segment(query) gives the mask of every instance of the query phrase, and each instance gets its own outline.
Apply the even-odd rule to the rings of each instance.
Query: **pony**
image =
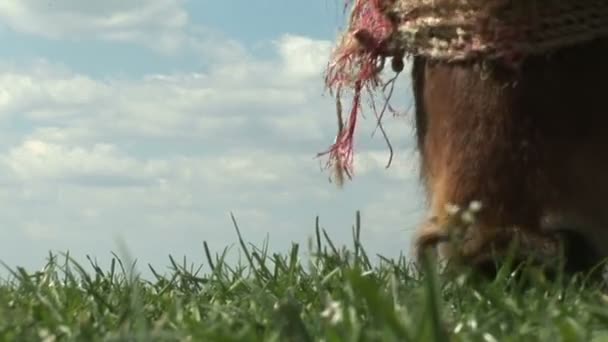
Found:
[[[420,153],[421,178],[428,195],[430,218],[419,229],[415,241],[418,252],[430,247],[435,248],[440,257],[448,260],[457,256],[474,266],[482,269],[490,267],[491,255],[505,253],[509,243],[518,240],[522,253],[537,253],[545,264],[555,257],[559,242],[563,243],[567,268],[573,271],[587,270],[608,256],[608,145],[608,62],[608,38],[602,38],[556,50],[548,54],[526,57],[516,71],[496,63],[484,67],[478,62],[454,63],[438,62],[423,56],[414,57],[411,71],[412,89],[414,94],[417,147]],[[448,228],[456,206],[462,209],[475,200],[481,207],[473,208],[476,214],[456,249],[450,242]]]
[[[443,260],[458,260],[483,270],[490,270],[496,256],[505,256],[513,243],[518,244],[521,258],[532,257],[547,265],[563,254],[568,269],[576,271],[589,269],[608,256],[608,157],[605,150],[608,146],[608,2],[600,0],[353,0],[350,26],[336,50],[325,81],[340,94],[347,86],[355,89],[354,101],[348,120],[342,121],[340,100],[338,104],[339,131],[335,143],[328,152],[338,170],[351,174],[352,143],[362,92],[378,87],[380,69],[390,57],[394,71],[402,71],[404,57],[412,57],[411,77],[415,111],[415,131],[420,160],[420,179],[426,191],[429,216],[417,230],[414,243],[418,257],[430,248]]]

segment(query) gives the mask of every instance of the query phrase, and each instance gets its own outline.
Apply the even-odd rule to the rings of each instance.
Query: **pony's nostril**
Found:
[[[545,216],[541,223],[541,228],[546,233],[556,235],[562,246],[565,265],[565,271],[570,273],[585,272],[589,271],[599,265],[603,257],[599,246],[603,245],[602,241],[606,240],[606,235],[601,233],[602,229],[597,229],[597,225],[587,222],[579,217],[552,213]]]
[[[576,231],[564,229],[561,229],[555,233],[559,236],[562,243],[564,254],[566,271],[575,273],[588,271],[599,264],[601,260],[601,256],[595,249],[592,243],[582,234]]]
[[[474,270],[479,274],[490,279],[495,278],[501,265],[497,261],[492,258],[483,258],[483,259],[476,261],[473,265]]]

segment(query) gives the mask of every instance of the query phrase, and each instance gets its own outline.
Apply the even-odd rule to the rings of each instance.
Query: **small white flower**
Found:
[[[477,331],[477,325],[478,327],[477,321],[475,319],[471,319],[467,322],[468,324],[468,325],[471,329],[475,331],[476,329]]]
[[[471,211],[467,211],[462,213],[461,218],[464,223],[470,224],[474,223],[475,219],[473,214]]]
[[[43,328],[38,331],[39,338],[40,336],[41,341],[46,342],[55,342],[57,338],[56,337],[55,335],[51,333],[48,329],[44,328]]]
[[[457,214],[460,210],[459,206],[458,206],[454,204],[449,203],[445,205],[445,209],[448,214],[453,215]]]
[[[498,340],[492,335],[488,333],[484,333],[483,336],[484,340],[488,342],[497,342]]]
[[[343,321],[343,312],[342,308],[341,303],[336,301],[330,300],[325,310],[321,313],[321,317],[325,318],[329,320],[330,324],[335,325]]]
[[[469,209],[473,212],[479,212],[482,208],[482,203],[479,201],[472,201],[469,206]]]

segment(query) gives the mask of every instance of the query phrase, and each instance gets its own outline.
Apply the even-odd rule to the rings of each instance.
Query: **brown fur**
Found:
[[[455,249],[444,248],[440,253],[449,258],[457,253],[468,258],[481,257],[494,242],[503,244],[517,232],[524,237],[536,238],[528,248],[552,242],[552,233],[559,230],[571,231],[581,236],[589,248],[577,247],[568,257],[574,260],[589,252],[593,261],[608,255],[608,156],[608,38],[553,52],[549,55],[529,57],[517,72],[495,64],[483,69],[478,63],[452,64],[429,61],[422,57],[415,57],[412,72],[419,149],[421,153],[422,175],[429,197],[430,213],[434,220],[425,223],[420,229],[416,242],[418,249],[436,245],[446,233],[443,228],[448,220],[445,205],[450,203],[465,207],[473,200],[481,201],[483,206],[472,232],[472,239]]]

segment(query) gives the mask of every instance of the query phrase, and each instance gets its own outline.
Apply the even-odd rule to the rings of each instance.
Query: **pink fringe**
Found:
[[[348,30],[339,43],[328,66],[325,81],[330,93],[334,94],[339,102],[343,89],[350,88],[354,90],[353,103],[346,123],[342,122],[335,143],[325,152],[319,154],[319,156],[329,154],[328,167],[336,166],[339,177],[344,173],[351,179],[353,172],[353,154],[354,136],[357,120],[361,107],[361,91],[365,89],[372,93],[381,83],[379,76],[384,60],[389,54],[387,50],[387,41],[395,30],[395,26],[382,12],[383,4],[391,0],[347,0],[345,9],[352,4],[352,12]],[[338,112],[338,118],[342,121],[342,113]]]

